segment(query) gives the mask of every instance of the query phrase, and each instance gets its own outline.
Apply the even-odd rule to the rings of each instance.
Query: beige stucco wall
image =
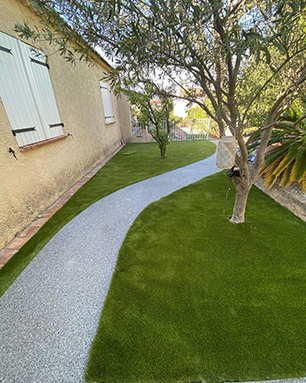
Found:
[[[130,138],[132,133],[131,128],[131,122],[130,105],[128,101],[127,102],[127,98],[124,94],[120,94],[120,95],[117,100],[118,106],[119,112],[120,110],[119,117],[120,124],[122,131],[122,136],[124,143],[128,142]]]
[[[68,137],[62,140],[24,152],[19,150],[16,140],[11,131],[11,127],[2,103],[0,103],[0,249],[8,243],[11,239],[57,199],[75,183],[86,174],[120,145],[122,141],[127,141],[131,133],[129,114],[129,107],[124,97],[118,100],[112,96],[112,101],[115,123],[106,125],[99,83],[104,71],[109,68],[103,61],[97,58],[97,64],[88,66],[85,62],[78,62],[75,66],[68,63],[59,55],[55,54],[49,57],[50,68],[49,72],[61,120],[64,124],[64,134],[72,133],[74,138]],[[32,26],[39,23],[29,7],[19,0],[0,0],[0,31],[18,37],[13,30],[15,23],[25,20]],[[8,150],[11,146],[16,151],[17,161]],[[42,43],[39,48],[45,48]]]

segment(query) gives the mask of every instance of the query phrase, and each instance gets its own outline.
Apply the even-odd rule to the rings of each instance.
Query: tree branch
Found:
[[[306,50],[306,47],[303,47],[305,48],[299,50],[292,55],[283,62],[270,77],[270,78],[266,80],[266,81],[260,88],[255,95],[251,100],[246,109],[243,115],[241,124],[243,125],[244,122],[247,114],[253,103],[258,97],[262,92],[264,89],[272,80],[287,63],[296,56]]]

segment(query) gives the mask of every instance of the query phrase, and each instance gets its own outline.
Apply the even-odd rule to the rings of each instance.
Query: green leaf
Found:
[[[200,8],[197,4],[196,6],[195,4],[193,12],[194,19],[198,20],[200,15]]]
[[[278,163],[282,160],[288,151],[288,146],[290,145],[281,145],[283,146],[279,146],[269,151],[267,155],[266,156],[265,167],[269,167],[270,165],[276,161],[278,161]]]
[[[262,172],[263,176],[264,174],[264,180],[265,178],[264,184],[270,187],[272,187],[276,181],[277,179],[277,177],[273,174],[274,170],[277,165],[277,163],[274,163],[274,164],[270,166],[271,167]]]
[[[274,46],[280,50],[281,52],[286,53],[286,51],[285,47],[276,40],[272,40],[274,41],[272,42]]]
[[[279,164],[277,168],[274,170],[273,174],[277,176],[280,175],[281,172],[294,160],[297,155],[299,151],[299,145],[295,143],[291,148],[288,153],[284,158]]]
[[[251,31],[246,33],[246,37],[249,38],[259,40],[263,40],[263,36],[259,33],[254,31]]]
[[[266,61],[268,65],[270,64],[271,60],[271,56],[269,50],[268,51],[267,47],[263,47],[262,49],[266,57]]]
[[[294,162],[292,161],[287,167],[283,173],[281,177],[280,187],[281,186],[285,186],[285,187],[289,185],[290,181],[290,176],[292,168],[293,168]]]
[[[290,182],[296,181],[300,182],[306,175],[306,147],[302,147],[297,157],[296,158],[294,166],[291,172],[290,178]]]
[[[256,64],[258,65],[261,59],[261,51],[259,48],[256,53]]]

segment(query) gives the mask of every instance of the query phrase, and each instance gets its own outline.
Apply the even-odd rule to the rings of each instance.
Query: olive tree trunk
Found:
[[[247,202],[248,197],[250,189],[244,189],[242,188],[238,191],[237,189],[235,203],[232,216],[230,219],[232,223],[243,223],[245,220],[245,214]]]
[[[234,176],[234,183],[236,191],[236,198],[232,216],[230,220],[234,223],[243,223],[245,220],[245,213],[249,192],[255,180],[256,180],[265,161],[264,156],[271,135],[273,124],[273,120],[274,122],[278,113],[279,115],[278,108],[284,97],[285,93],[280,96],[278,100],[270,110],[267,117],[263,128],[261,128],[261,142],[256,154],[254,162],[250,170],[249,168],[248,159],[247,143],[244,142],[242,135],[238,132],[237,137],[241,152],[240,156],[236,155],[236,162],[239,167],[240,177]]]
[[[239,172],[240,170],[240,177],[234,175],[234,183],[236,191],[236,196],[235,203],[232,216],[230,220],[234,223],[243,223],[245,220],[245,214],[248,196],[250,190],[252,186],[252,183],[249,176],[249,170],[247,160],[244,165],[240,167]]]

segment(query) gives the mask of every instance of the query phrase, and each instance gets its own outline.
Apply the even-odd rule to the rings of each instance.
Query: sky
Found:
[[[187,116],[186,108],[187,102],[188,101],[182,100],[175,100],[174,103],[174,115],[177,116],[178,116],[183,118]]]

